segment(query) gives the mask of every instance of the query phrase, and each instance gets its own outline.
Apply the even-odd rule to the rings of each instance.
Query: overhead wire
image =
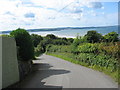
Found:
[[[55,19],[58,14],[66,8],[72,4],[76,2],[75,0],[74,2],[72,2],[68,4],[57,12],[54,16],[55,17],[49,17],[49,19]],[[78,3],[78,0],[77,1]]]

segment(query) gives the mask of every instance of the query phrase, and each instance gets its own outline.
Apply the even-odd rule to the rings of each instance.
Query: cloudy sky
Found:
[[[77,27],[100,26],[104,26],[117,25],[118,23],[118,2],[119,0],[77,0],[0,0],[0,30],[12,30],[20,27],[21,28],[29,29],[32,28],[42,28],[61,27]]]

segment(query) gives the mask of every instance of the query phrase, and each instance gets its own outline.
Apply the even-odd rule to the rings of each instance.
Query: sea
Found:
[[[86,32],[93,30],[98,31],[96,32],[103,34],[101,35],[105,35],[111,32],[115,32],[119,33],[118,28],[118,26],[105,26],[103,27],[67,27],[57,28],[53,28],[39,29],[28,29],[27,31],[31,34],[37,34],[42,36],[46,36],[48,34],[53,34],[59,37],[76,38],[75,37],[79,35],[80,36],[84,36],[84,35],[88,33]],[[1,31],[0,35],[1,34],[8,34],[12,31],[7,30],[9,31]]]

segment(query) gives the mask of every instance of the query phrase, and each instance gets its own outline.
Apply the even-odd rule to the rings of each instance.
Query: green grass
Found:
[[[114,80],[120,84],[120,81],[118,79],[118,71],[114,72],[111,72],[111,69],[109,68],[106,69],[105,67],[101,67],[96,65],[92,66],[89,66],[88,64],[75,59],[75,55],[74,55],[71,53],[45,53],[48,55],[54,56],[65,60],[71,62],[75,64],[78,64],[83,66],[88,67],[93,69],[104,73],[114,79]]]

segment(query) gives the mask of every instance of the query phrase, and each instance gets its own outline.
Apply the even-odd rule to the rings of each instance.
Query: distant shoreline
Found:
[[[46,36],[48,34],[53,34],[59,37],[74,38],[78,35],[77,34],[81,36],[85,35],[87,32],[87,31],[94,30],[98,32],[99,33],[103,34],[103,35],[113,31],[118,33],[118,26],[106,26],[102,27],[67,27],[55,28],[51,28],[37,29],[25,29],[31,34],[37,34],[42,36]],[[8,34],[12,31],[9,30],[7,31],[0,31],[0,35],[3,34]]]
[[[118,25],[113,25],[115,26],[106,26],[92,27],[65,27],[51,28],[47,28],[33,29],[25,29],[29,32],[33,32],[46,31],[59,31],[65,29],[87,29],[100,28],[113,27],[118,27]],[[0,31],[0,33],[9,33],[13,30],[6,30],[4,31]]]

